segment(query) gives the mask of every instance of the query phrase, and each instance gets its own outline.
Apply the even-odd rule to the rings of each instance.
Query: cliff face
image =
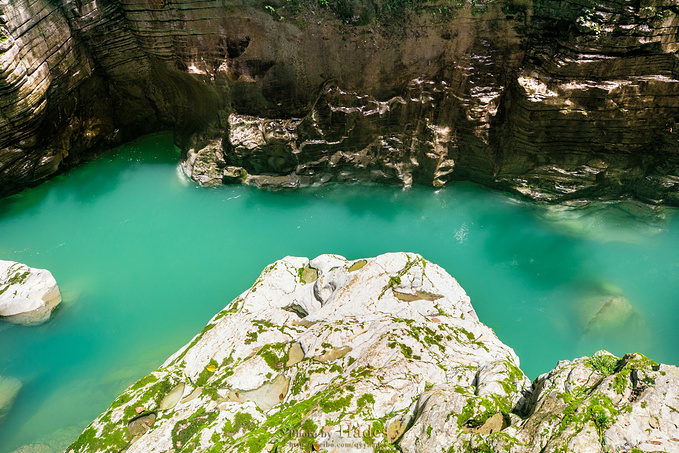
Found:
[[[493,2],[356,1],[336,2],[275,1],[70,0],[0,3],[4,16],[0,104],[3,114],[0,132],[0,196],[41,180],[123,140],[154,130],[171,128],[184,151],[188,173],[206,184],[243,181],[260,185],[289,186],[335,180],[371,180],[408,185],[414,183],[441,186],[454,179],[469,179],[538,199],[557,200],[634,195],[648,202],[679,204],[676,193],[678,149],[673,123],[679,106],[675,92],[677,8],[669,1],[599,1],[595,2],[510,0]]]
[[[619,359],[603,351],[591,357],[559,362],[555,369],[530,382],[519,368],[518,356],[479,321],[466,293],[445,270],[413,253],[393,253],[352,262],[335,255],[322,255],[312,260],[289,256],[266,267],[254,285],[213,318],[202,332],[153,372],[130,387],[67,448],[68,453],[173,451],[178,452],[434,452],[497,452],[532,453],[566,451],[575,453],[677,451],[679,444],[676,434],[679,421],[679,368],[656,363],[636,353]]]

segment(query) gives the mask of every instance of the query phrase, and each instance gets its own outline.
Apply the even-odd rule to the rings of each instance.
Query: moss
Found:
[[[373,395],[369,393],[365,393],[358,398],[356,402],[357,406],[359,410],[368,404],[375,404],[375,399]]]
[[[473,333],[470,332],[463,328],[460,328],[458,329],[470,342],[474,342],[476,338]]]
[[[113,426],[109,429],[104,429],[104,437],[97,436],[97,431],[91,424],[79,437],[76,441],[67,448],[66,451],[83,452],[97,451],[116,452],[125,449],[128,445],[132,437],[126,426],[120,427]]]
[[[295,377],[291,386],[290,391],[292,395],[297,395],[301,393],[307,382],[309,382],[309,377],[306,373],[298,372]]]
[[[258,337],[258,333],[256,332],[248,332],[244,341],[244,344],[248,345],[253,343],[257,341]]]
[[[195,382],[195,387],[201,387],[205,386],[207,382],[213,375],[218,364],[214,359],[211,359],[209,363],[201,372]]]
[[[258,330],[258,333],[263,333],[265,330],[277,327],[275,324],[267,320],[259,319],[261,320],[252,320],[252,324],[256,326]]]
[[[412,348],[406,345],[400,343],[397,345],[399,345],[401,349],[403,354],[405,357],[410,359],[414,357]]]
[[[187,418],[177,422],[172,429],[172,441],[173,447],[184,450],[191,448],[191,446],[195,447],[198,441],[194,439],[198,433],[210,423],[215,420],[217,416],[217,412],[206,412],[205,408],[201,407],[197,411]]]
[[[19,284],[23,284],[27,278],[30,274],[30,270],[22,273],[17,272],[8,279],[7,284],[12,285]]]
[[[497,413],[501,413],[507,416],[512,410],[512,405],[509,399],[496,394],[492,394],[487,397],[470,397],[467,401],[466,405],[457,417],[457,422],[459,429],[464,426],[473,428],[481,426],[489,418]],[[455,415],[450,413],[449,417]]]
[[[4,285],[4,287],[0,289],[0,295],[1,295],[8,290],[10,286],[23,284],[31,272],[30,271],[21,272],[16,272],[8,279]],[[19,269],[23,268],[25,266],[20,266]]]
[[[248,451],[252,448],[257,448],[261,446],[260,450],[269,442],[274,444],[274,448],[280,451],[287,442],[294,437],[306,419],[306,415],[317,406],[318,401],[323,395],[316,395],[297,403],[283,404],[278,412],[268,417],[266,421],[262,423],[255,429],[236,441],[233,450]]]
[[[593,424],[597,431],[603,443],[604,440],[603,435],[604,431],[614,423],[620,411],[615,407],[610,398],[585,388],[577,388],[573,391],[564,393],[558,395],[567,405],[561,412],[562,417],[555,435],[558,436],[573,424],[573,432],[579,432],[589,423]]]
[[[329,399],[320,401],[319,406],[323,412],[328,413],[338,412],[343,409],[349,407],[353,398],[353,394],[349,394],[345,396],[337,398],[333,400]]]
[[[271,343],[265,345],[257,354],[264,359],[269,367],[275,370],[280,370],[284,368],[289,359],[289,355],[287,349],[287,343]]]
[[[237,412],[234,417],[233,421],[227,420],[224,425],[223,430],[224,434],[230,437],[242,431],[251,431],[257,428],[257,423],[251,415],[247,413]]]

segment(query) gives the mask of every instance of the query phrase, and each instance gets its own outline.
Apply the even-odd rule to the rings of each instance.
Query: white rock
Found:
[[[595,357],[559,362],[556,369],[539,377],[531,387],[512,349],[500,342],[491,329],[480,323],[462,287],[441,268],[413,253],[392,253],[352,263],[337,255],[323,255],[314,259],[287,257],[267,267],[254,284],[212,319],[204,330],[153,373],[128,389],[120,400],[91,424],[90,431],[70,447],[77,453],[126,449],[127,453],[171,451],[267,451],[306,452],[319,449],[335,453],[393,451],[395,442],[401,452],[480,451],[510,451],[518,453],[602,451],[604,444],[623,452],[635,447],[648,451],[652,444],[665,451],[676,451],[676,436],[679,378],[676,367],[659,367],[639,354],[618,359],[602,351]],[[126,428],[135,407],[142,406],[154,413],[159,403],[181,381],[194,391],[155,421],[147,432],[132,440]]]
[[[0,261],[0,314],[5,320],[24,325],[35,325],[43,323],[49,319],[53,310],[61,301],[61,295],[55,279],[48,270],[30,268],[23,264],[11,261]]]

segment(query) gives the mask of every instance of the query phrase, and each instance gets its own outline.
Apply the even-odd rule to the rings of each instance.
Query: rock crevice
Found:
[[[648,203],[677,205],[678,162],[676,33],[679,17],[670,0],[627,1],[515,0],[480,2],[391,2],[387,0],[334,2],[235,2],[171,0],[25,1],[1,2],[0,82],[0,197],[37,183],[129,138],[161,129],[174,131],[190,173],[198,182],[245,183],[285,188],[334,180],[368,180],[407,185],[424,184],[438,187],[457,179],[470,180],[544,201],[634,197]],[[198,169],[189,156],[198,154]]]

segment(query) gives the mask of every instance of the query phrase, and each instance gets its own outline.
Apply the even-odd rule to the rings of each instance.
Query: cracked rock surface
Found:
[[[619,359],[603,351],[592,357],[562,362],[531,384],[520,369],[518,356],[479,321],[467,295],[457,282],[440,267],[413,253],[391,253],[353,262],[336,255],[322,255],[314,259],[287,257],[267,266],[255,283],[213,318],[203,330],[159,368],[130,387],[70,445],[68,452],[239,451],[347,452],[360,451],[501,451],[524,452],[557,451],[594,452],[613,446],[619,451],[677,451],[679,444],[676,434],[679,424],[679,371],[675,366],[659,365],[636,353]]]

